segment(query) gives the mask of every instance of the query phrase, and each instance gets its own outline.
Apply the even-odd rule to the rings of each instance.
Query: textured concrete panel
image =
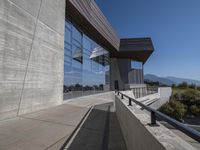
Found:
[[[52,30],[47,26],[39,21],[37,26],[35,38],[31,55],[28,67],[27,72],[22,98],[20,109],[20,114],[25,113],[43,108],[45,108],[53,105],[57,105],[62,103],[63,95],[63,64],[64,60],[63,55],[63,47],[64,43],[61,41],[64,41],[63,37]]]
[[[40,13],[38,17],[39,18],[36,29],[32,48],[27,70],[26,78],[22,95],[20,109],[20,114],[22,114],[38,110],[52,106],[61,104],[63,97],[63,77],[64,55],[64,20],[65,20],[64,16],[64,12],[66,12],[61,9],[65,9],[65,0],[53,1],[42,1]],[[44,19],[51,20],[51,22],[43,22],[39,19]],[[63,34],[58,33],[58,29],[60,33],[62,31]],[[53,7],[56,11],[52,11]]]
[[[29,13],[35,17],[39,14],[38,13],[40,6],[41,0],[11,0],[9,1],[13,2],[14,5],[16,5],[21,8],[25,10]]]
[[[65,9],[65,0],[50,1],[44,0],[0,0],[0,120],[7,118],[17,116],[15,115],[34,111],[62,103],[63,74],[64,52],[64,31]]]
[[[15,5],[6,0],[1,0],[0,11],[0,120],[6,118],[16,116],[18,109],[23,82],[27,63],[33,36],[33,33],[36,20],[31,15]]]
[[[40,14],[39,19],[40,20],[54,30],[59,33],[63,35],[64,34],[63,30],[65,19],[65,0],[43,0],[42,7],[41,5],[41,10]]]

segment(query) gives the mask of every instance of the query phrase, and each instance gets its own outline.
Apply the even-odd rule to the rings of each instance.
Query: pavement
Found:
[[[59,149],[66,140],[70,135],[79,123],[89,108],[87,107],[81,107],[64,104],[59,106],[41,111],[29,114],[23,115],[19,117],[3,121],[0,122],[0,150],[34,150],[55,149]]]
[[[0,121],[0,150],[58,150],[69,140],[71,136],[80,124],[81,121],[89,111],[88,116],[70,145],[69,144],[67,148],[71,150],[95,150],[99,149],[106,150],[126,150],[125,145],[121,131],[115,112],[113,104],[113,100],[109,99],[107,100],[103,98],[97,97],[99,98],[91,98],[79,99],[72,101],[64,102],[62,105],[51,108],[28,114],[23,115],[18,117],[2,121]],[[92,110],[90,110],[91,106],[94,106]]]

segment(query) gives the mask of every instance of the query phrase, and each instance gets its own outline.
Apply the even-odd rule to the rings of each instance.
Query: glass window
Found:
[[[105,91],[109,90],[110,73],[109,72],[110,69],[109,64],[109,53],[99,45],[95,42],[79,31],[75,26],[68,22],[66,22],[65,29],[65,41],[64,70],[64,100],[85,95],[88,95]]]
[[[92,47],[91,42],[84,34],[83,39],[83,47],[88,50],[91,51],[91,45]]]
[[[80,43],[81,43],[82,39],[81,31],[80,33],[79,30],[77,30],[73,25],[72,29],[73,27],[72,33],[73,31],[73,39],[74,39]]]
[[[71,50],[71,44],[70,44],[65,41],[65,46],[64,44],[65,48],[66,49]]]
[[[71,30],[67,28],[65,30],[65,42],[70,43],[71,43]]]
[[[65,29],[68,29],[66,28],[71,29],[72,28],[72,24],[68,21],[66,21],[65,24]]]

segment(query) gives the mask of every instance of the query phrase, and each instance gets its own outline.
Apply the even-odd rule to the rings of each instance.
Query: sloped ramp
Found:
[[[108,103],[106,104],[98,105],[93,108],[84,123],[75,137],[69,147],[65,147],[65,149],[70,150],[126,150],[126,147],[124,139],[117,118],[114,108],[113,103]]]

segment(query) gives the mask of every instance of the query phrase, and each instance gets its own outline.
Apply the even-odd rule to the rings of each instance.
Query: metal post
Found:
[[[123,94],[121,92],[121,99],[123,99]]]
[[[156,125],[156,117],[155,112],[151,111],[151,125]]]
[[[127,106],[132,106],[132,101],[130,97],[129,99],[129,105]]]

